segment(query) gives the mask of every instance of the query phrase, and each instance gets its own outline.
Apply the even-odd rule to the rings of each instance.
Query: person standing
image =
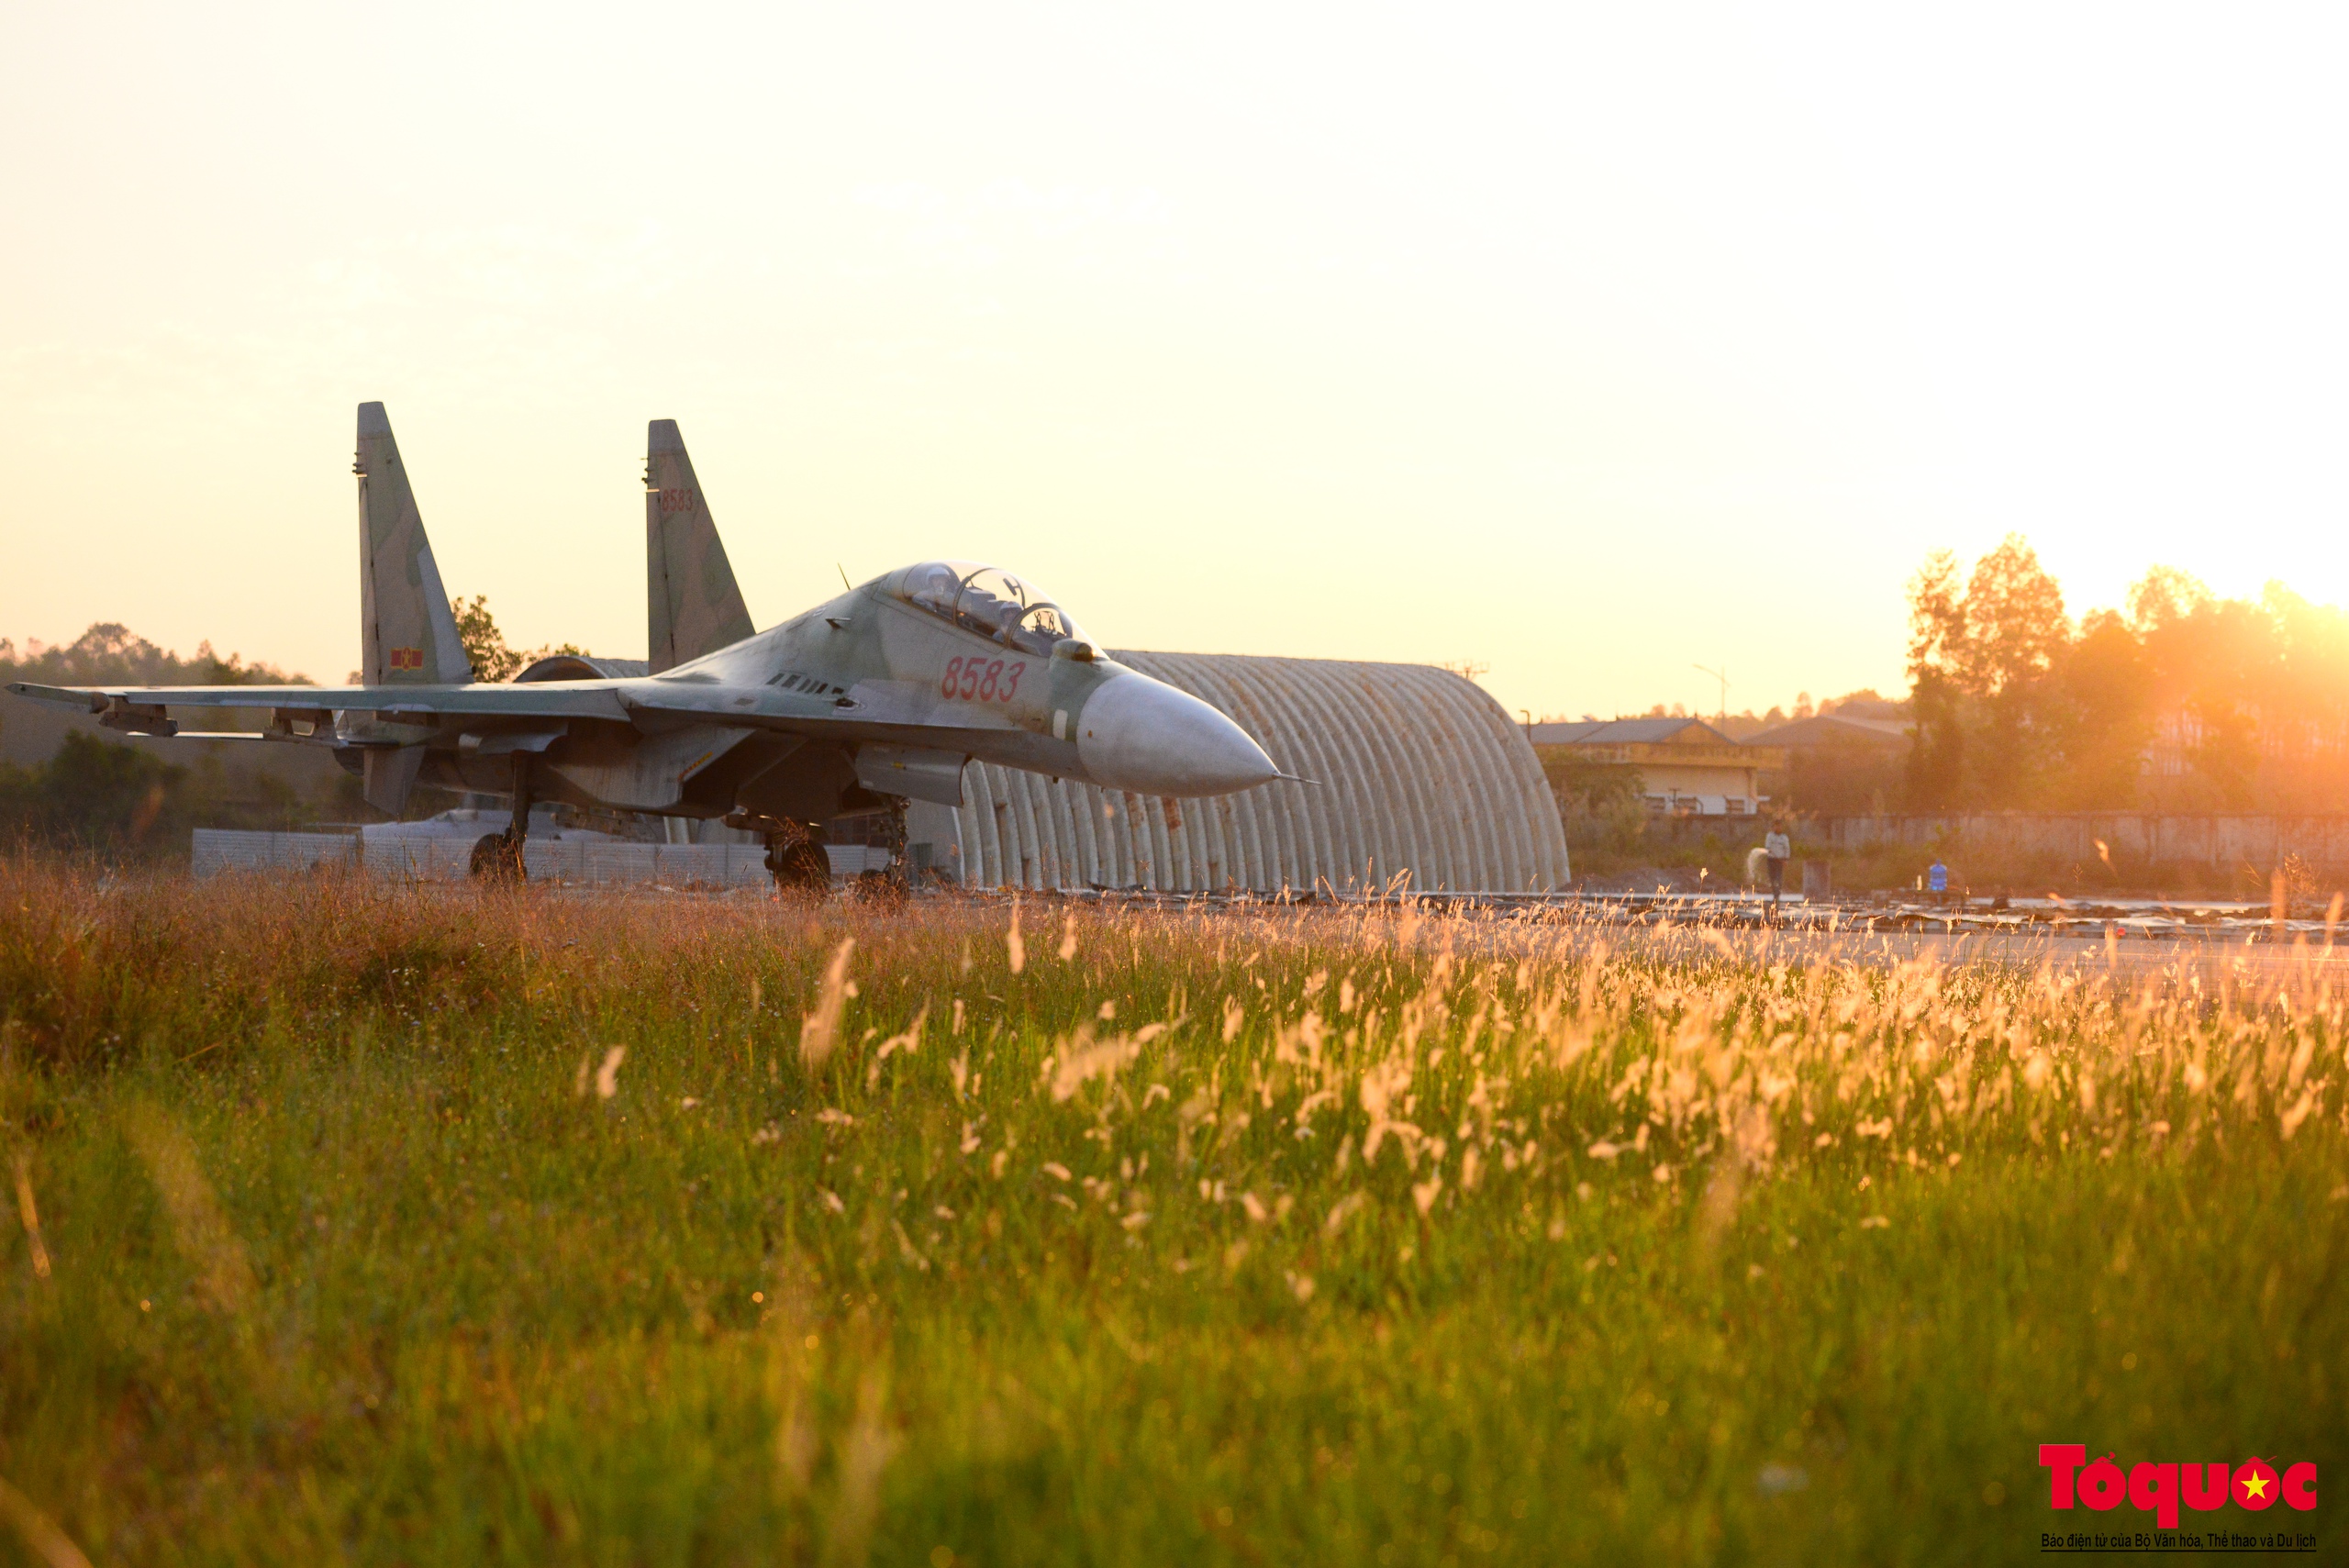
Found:
[[[1786,870],[1791,852],[1791,845],[1783,819],[1774,819],[1764,844],[1771,893],[1773,919],[1776,919],[1783,890]]]
[[[1948,869],[1937,855],[1928,869],[1928,889],[1932,896],[1932,902],[1937,905],[1946,903],[1948,891]]]

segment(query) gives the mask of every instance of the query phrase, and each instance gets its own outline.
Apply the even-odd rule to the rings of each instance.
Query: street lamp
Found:
[[[1716,669],[1699,664],[1691,664],[1695,668],[1717,679],[1720,684],[1720,706],[1718,719],[1725,723],[1726,714],[1726,695],[1730,683],[1725,668]]]

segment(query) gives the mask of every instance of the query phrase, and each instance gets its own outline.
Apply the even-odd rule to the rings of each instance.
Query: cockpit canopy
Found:
[[[933,562],[907,568],[899,576],[897,595],[905,602],[990,639],[1040,656],[1050,656],[1055,642],[1064,639],[1088,640],[1073,618],[1029,583],[997,568],[967,562]]]

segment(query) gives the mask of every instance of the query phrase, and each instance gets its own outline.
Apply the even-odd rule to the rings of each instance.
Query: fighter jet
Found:
[[[247,738],[328,748],[362,780],[368,803],[396,816],[418,782],[511,799],[510,824],[476,845],[473,870],[484,877],[518,878],[532,804],[546,801],[662,817],[721,820],[764,833],[778,882],[820,889],[829,881],[819,826],[832,817],[900,809],[907,798],[959,806],[967,760],[1167,797],[1218,796],[1285,776],[1237,724],[1208,704],[1115,662],[1048,595],[1010,572],[967,561],[921,562],[864,583],[764,632],[756,632],[674,421],[650,425],[646,476],[650,673],[641,678],[593,678],[583,661],[545,661],[511,683],[474,682],[383,404],[366,403],[357,412],[363,684],[356,686],[57,687],[11,682],[15,695],[92,713],[109,728],[160,737],[184,733],[171,709],[246,710],[268,716]]]

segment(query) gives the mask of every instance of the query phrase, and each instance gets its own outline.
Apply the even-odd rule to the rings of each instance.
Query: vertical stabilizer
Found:
[[[674,420],[654,420],[649,425],[646,482],[650,670],[656,674],[752,636],[754,628]]]
[[[359,476],[362,588],[362,682],[370,685],[403,685],[465,683],[473,679],[383,403],[359,405],[354,471]]]

